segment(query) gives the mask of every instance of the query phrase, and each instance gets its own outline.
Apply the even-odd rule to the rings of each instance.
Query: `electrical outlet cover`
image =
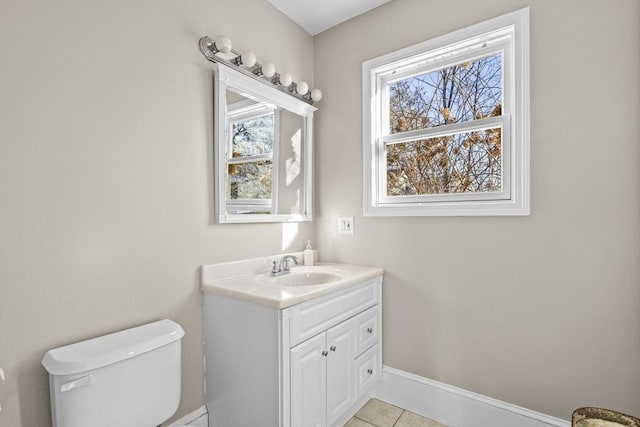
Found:
[[[338,220],[338,233],[341,234],[354,234],[354,218],[352,217],[339,217]]]

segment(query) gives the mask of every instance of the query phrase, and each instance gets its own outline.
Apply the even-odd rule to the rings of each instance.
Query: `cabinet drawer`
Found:
[[[380,337],[379,306],[375,306],[358,315],[354,318],[355,324],[356,337],[355,340],[355,354],[359,355],[379,341]]]
[[[294,346],[342,321],[359,313],[374,305],[379,303],[380,278],[375,278],[366,281],[362,284],[346,290],[338,294],[330,294],[316,300],[306,302],[289,308],[290,322],[290,345]]]
[[[373,387],[380,375],[379,349],[379,345],[375,345],[355,360],[356,382],[356,395],[361,396],[364,392]]]

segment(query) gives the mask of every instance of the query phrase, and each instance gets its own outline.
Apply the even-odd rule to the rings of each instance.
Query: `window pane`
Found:
[[[265,161],[263,162],[254,162],[229,165],[230,194],[229,199],[272,199],[272,161]]]
[[[387,145],[387,197],[400,196],[480,192],[498,192],[502,190],[502,150],[501,127],[481,131],[465,132],[441,137],[437,137]]]
[[[502,54],[494,55],[463,63],[396,82],[389,86],[390,134],[433,127],[447,124],[464,122],[487,117],[501,115],[502,91]]]
[[[270,153],[273,151],[274,118],[273,114],[258,117],[232,123],[232,157],[240,157]]]

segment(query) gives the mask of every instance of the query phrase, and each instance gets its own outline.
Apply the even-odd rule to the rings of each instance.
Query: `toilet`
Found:
[[[45,354],[42,363],[49,374],[49,380],[53,427],[156,427],[171,417],[179,406],[181,390],[181,340],[185,333],[180,325],[166,319],[50,350]]]

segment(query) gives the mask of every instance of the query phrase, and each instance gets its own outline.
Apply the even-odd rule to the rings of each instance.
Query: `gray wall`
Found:
[[[384,287],[384,364],[566,419],[579,405],[600,405],[640,415],[640,120],[640,49],[640,3],[636,1],[464,1],[396,0],[315,37],[315,83],[326,94],[316,121],[319,211],[317,233],[321,258],[383,267],[386,271]],[[529,5],[531,17],[531,76],[532,216],[526,217],[362,218],[362,189],[361,63],[365,60]],[[355,216],[355,236],[336,235],[336,217]]]
[[[0,427],[44,427],[50,424],[47,374],[39,363],[46,349],[166,317],[179,321],[186,330],[183,354],[183,398],[177,416],[193,411],[204,403],[201,299],[198,287],[198,265],[302,249],[303,240],[313,238],[313,223],[285,229],[280,225],[216,225],[212,223],[212,91],[210,68],[196,46],[200,36],[227,34],[239,50],[253,48],[261,61],[270,60],[297,79],[313,81],[312,38],[267,3],[255,1],[30,1],[0,1],[0,365],[9,377],[0,386]]]

